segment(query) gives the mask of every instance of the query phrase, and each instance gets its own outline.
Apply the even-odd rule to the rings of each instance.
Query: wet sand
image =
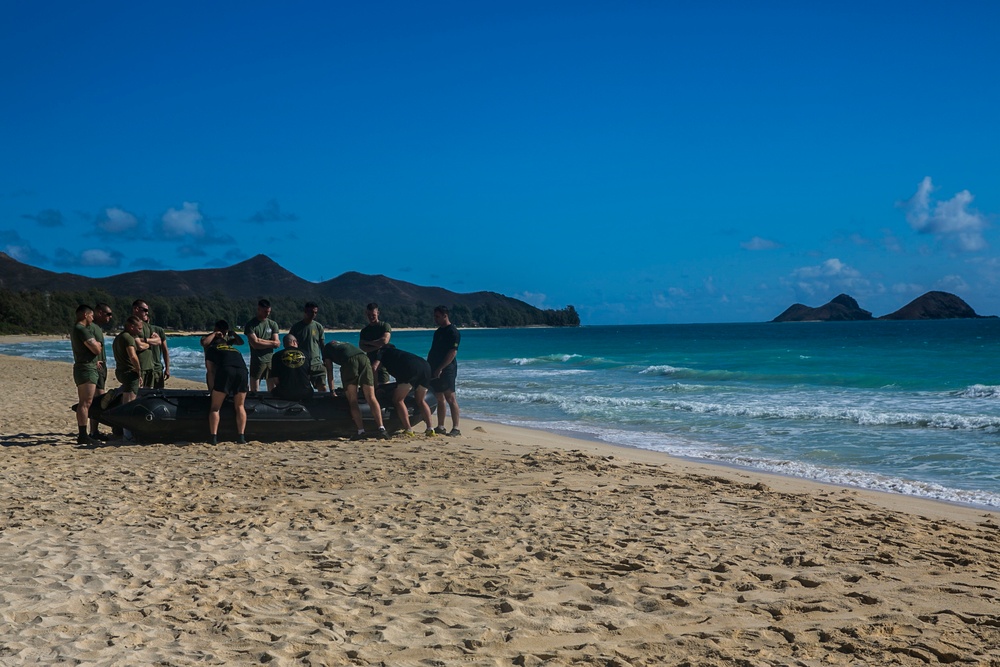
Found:
[[[74,389],[68,364],[0,356],[0,480],[0,664],[555,665],[1000,665],[1000,514],[976,509],[809,483],[497,425],[463,420],[463,436],[351,442],[150,445],[80,450],[75,447]],[[170,380],[173,387],[198,385]]]

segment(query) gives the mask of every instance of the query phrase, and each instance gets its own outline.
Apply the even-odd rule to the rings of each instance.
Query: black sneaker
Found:
[[[451,437],[461,436],[461,432],[458,428],[453,428],[447,435]]]
[[[435,433],[445,435],[448,433],[445,427],[443,426],[439,426],[434,429]]]
[[[376,437],[379,439],[387,439],[390,437],[389,436],[384,428],[380,428],[376,433]]]
[[[91,439],[96,440],[103,442],[109,442],[110,436],[106,434],[98,433],[91,433],[90,436]]]
[[[239,444],[247,444],[247,439],[246,441],[245,435],[241,434],[237,437],[236,443]]]
[[[367,435],[366,433],[362,432],[361,433],[357,433],[350,437],[351,442],[352,441],[359,441],[366,440],[368,436]]]
[[[76,444],[79,448],[86,449],[94,449],[103,444],[98,440],[94,439],[87,435],[77,435]]]

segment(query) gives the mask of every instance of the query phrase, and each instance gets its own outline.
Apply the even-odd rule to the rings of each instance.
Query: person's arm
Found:
[[[169,352],[165,336],[161,339],[161,344],[163,367],[163,376],[164,380],[168,379],[170,375],[169,368],[170,363]]]
[[[439,378],[445,367],[446,367],[454,361],[457,356],[457,349],[451,349],[446,353],[442,362],[437,368],[433,369],[433,378]]]
[[[159,346],[162,344],[162,340],[160,336],[155,331],[152,334],[144,339],[144,341],[147,345],[147,347]]]
[[[100,355],[102,346],[95,338],[91,338],[84,341],[84,344],[89,351],[96,355]]]
[[[333,365],[332,360],[328,359],[324,359],[324,364],[326,371],[327,381],[327,385],[330,392],[334,395],[333,374]]]
[[[206,348],[210,346],[218,336],[222,336],[223,332],[214,331],[200,338],[200,343],[203,348]]]
[[[134,371],[139,377],[140,388],[142,385],[142,373],[140,363],[136,351],[136,347],[128,346],[127,351],[130,363]],[[137,345],[140,341],[136,341]]]

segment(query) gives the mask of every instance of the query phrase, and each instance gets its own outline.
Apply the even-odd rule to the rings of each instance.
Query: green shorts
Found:
[[[370,362],[366,354],[356,354],[347,359],[346,363],[340,367],[342,380],[345,387],[348,385],[369,386],[375,386],[374,376]]]
[[[140,385],[140,377],[131,369],[116,368],[115,373],[115,378],[121,383],[121,387],[124,392],[133,393],[137,393]]]
[[[309,372],[309,377],[311,385],[317,390],[323,390],[326,386],[327,377],[325,369],[316,370],[312,368]]]
[[[142,386],[145,387],[150,388],[154,386],[155,378],[155,370],[151,369],[143,370],[142,375]]]
[[[73,370],[74,383],[78,386],[85,384],[93,384],[98,385],[101,378],[96,364],[80,364],[74,363]]]
[[[272,359],[262,360],[258,358],[251,358],[249,374],[251,384],[254,388],[258,385],[260,380],[268,380],[271,374],[272,364]],[[254,384],[255,380],[257,384]]]
[[[101,365],[98,369],[98,380],[96,384],[98,391],[103,392],[106,388],[107,372],[107,368],[105,365]]]

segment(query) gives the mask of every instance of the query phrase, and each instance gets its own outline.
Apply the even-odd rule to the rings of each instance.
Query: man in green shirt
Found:
[[[160,338],[160,346],[151,346],[154,364],[153,373],[153,382],[152,387],[158,389],[163,389],[165,386],[165,382],[170,376],[170,359],[166,333],[163,327],[156,325],[152,325],[151,329],[154,335]]]
[[[377,303],[371,302],[366,305],[366,316],[369,323],[361,330],[359,338],[359,347],[367,354],[376,374],[378,386],[390,382],[389,372],[378,364],[377,351],[389,343],[391,336],[391,326],[386,322],[379,320],[379,307]]]
[[[323,359],[322,349],[324,344],[325,332],[324,326],[315,319],[318,312],[318,305],[313,302],[307,302],[304,307],[304,319],[292,325],[289,332],[296,338],[299,344],[299,349],[305,354],[309,368],[311,383],[317,391],[326,391],[326,376]]]
[[[100,376],[98,368],[103,350],[103,333],[100,341],[95,333],[94,310],[86,305],[79,305],[76,311],[76,321],[70,335],[74,359],[73,374],[78,393],[77,418],[78,430],[77,445],[91,447],[97,444],[88,434],[89,410],[96,395]]]
[[[340,368],[342,381],[348,401],[351,414],[357,428],[357,433],[352,439],[358,440],[366,438],[358,401],[358,389],[360,385],[378,429],[376,436],[383,439],[388,437],[382,421],[381,409],[374,392],[374,376],[370,362],[366,353],[358,347],[344,342],[332,341],[323,347],[322,356],[332,393],[334,388],[332,364],[336,363]]]
[[[258,303],[256,316],[247,323],[244,328],[244,334],[250,346],[250,362],[249,377],[250,391],[258,391],[261,379],[265,380],[268,391],[274,391],[274,384],[272,376],[272,359],[274,351],[279,347],[279,328],[276,321],[269,318],[271,311],[271,306],[268,300],[262,298]]]
[[[122,396],[122,402],[126,403],[135,399],[138,389],[143,386],[142,371],[139,358],[139,354],[144,345],[141,335],[142,331],[142,322],[137,316],[130,316],[126,321],[124,330],[115,337],[113,344],[113,351],[116,364],[115,375],[121,384]]]
[[[144,387],[150,388],[154,386],[155,374],[155,362],[152,348],[160,346],[162,342],[159,336],[155,334],[149,320],[149,307],[145,301],[138,299],[132,303],[132,315],[140,321],[141,328],[137,339],[141,339],[142,345],[137,348],[138,355]]]

